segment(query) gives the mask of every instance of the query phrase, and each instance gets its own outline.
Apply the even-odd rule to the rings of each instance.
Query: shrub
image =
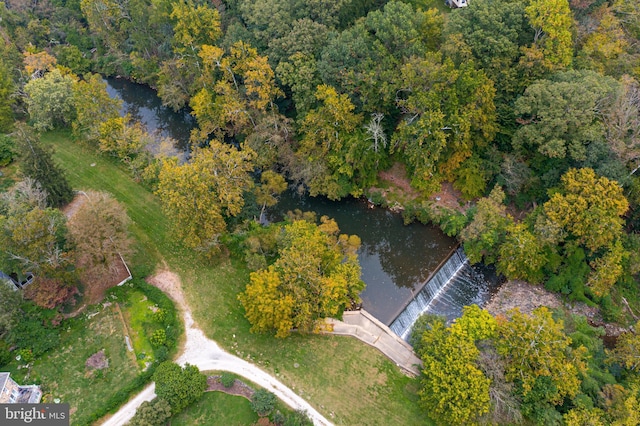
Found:
[[[13,159],[15,154],[13,144],[11,140],[8,136],[4,135],[0,135],[0,167],[4,167],[11,163]]]
[[[235,382],[235,376],[232,374],[227,372],[223,372],[220,378],[220,381],[222,385],[226,388],[231,388]]]
[[[20,357],[20,361],[21,361],[28,364],[29,363],[34,360],[34,356],[32,351],[30,350],[32,349],[20,349],[18,352],[18,356],[16,357]]]
[[[162,362],[167,360],[169,355],[169,351],[167,347],[165,346],[160,346],[154,350],[154,354],[156,359],[158,362]]]
[[[172,413],[176,415],[189,405],[199,399],[204,392],[207,386],[206,376],[199,371],[197,367],[187,364],[184,368],[177,364],[170,362],[164,362],[157,367],[153,378],[156,383],[156,393],[160,399],[164,399],[170,404]]]
[[[144,401],[138,408],[134,416],[128,424],[128,426],[160,426],[166,423],[166,422],[171,416],[171,408],[168,402],[162,399],[155,398],[151,401]]]
[[[166,333],[164,329],[159,329],[155,331],[154,332],[149,339],[151,344],[155,347],[159,347],[164,345],[166,342],[167,338]]]
[[[272,411],[274,407],[276,402],[276,398],[274,394],[264,389],[256,390],[251,399],[251,404],[254,411],[261,417],[266,416]]]
[[[166,320],[167,316],[166,311],[162,309],[158,309],[157,311],[153,313],[153,321],[162,324]]]
[[[283,426],[313,426],[313,422],[308,416],[306,412],[307,411],[297,410],[295,412],[287,416]]]

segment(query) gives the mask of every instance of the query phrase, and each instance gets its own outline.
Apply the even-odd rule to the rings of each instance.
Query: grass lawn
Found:
[[[99,305],[86,313],[93,315],[88,319],[85,315],[73,321],[61,334],[61,343],[59,347],[36,360],[28,373],[25,369],[17,370],[14,361],[10,364],[12,375],[20,384],[30,384],[36,381],[42,384],[44,399],[49,402],[56,398],[70,404],[71,424],[84,424],[89,416],[107,399],[116,391],[134,380],[140,370],[131,353],[127,353],[124,335],[124,327],[119,315],[113,305],[103,308]],[[102,370],[89,370],[85,365],[87,358],[103,349],[108,360],[108,367]]]
[[[147,362],[153,362],[154,358],[153,353],[153,348],[147,336],[152,333],[147,329],[151,321],[149,317],[154,313],[151,309],[154,305],[150,302],[144,294],[138,291],[129,291],[126,303],[125,301],[126,309],[123,313],[129,329],[129,333],[135,354],[140,355],[144,353],[145,357],[138,360],[139,367],[144,368]]]
[[[222,261],[218,264],[205,264],[170,240],[168,231],[169,223],[162,213],[158,200],[147,190],[135,182],[112,160],[98,155],[91,149],[71,140],[68,132],[53,132],[43,136],[43,142],[56,148],[55,158],[67,171],[72,186],[77,189],[94,189],[108,191],[127,206],[128,213],[133,222],[132,231],[140,243],[138,254],[131,262],[135,276],[136,268],[150,269],[144,265],[158,265],[164,261],[181,277],[189,304],[193,311],[195,319],[209,337],[213,338],[228,350],[255,363],[275,375],[337,424],[398,425],[428,424],[425,414],[417,406],[417,381],[406,377],[380,352],[352,338],[321,336],[295,336],[282,340],[276,340],[271,336],[251,334],[236,296],[248,281],[248,271],[240,261]]]
[[[170,422],[170,426],[194,426],[198,425],[217,426],[247,426],[254,425],[259,418],[257,414],[252,410],[250,401],[243,397],[239,396],[230,395],[223,392],[214,391],[212,392],[206,392],[200,400],[189,407],[177,416],[172,418]]]

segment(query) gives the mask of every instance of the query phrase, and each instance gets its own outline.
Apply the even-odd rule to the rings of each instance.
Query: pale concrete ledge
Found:
[[[415,354],[411,346],[399,337],[385,325],[364,310],[357,311],[344,311],[342,321],[330,318],[325,319],[325,326],[320,332],[326,334],[345,335],[354,337],[381,351],[386,356],[399,366],[406,374],[413,376],[419,375],[422,364],[421,360]]]

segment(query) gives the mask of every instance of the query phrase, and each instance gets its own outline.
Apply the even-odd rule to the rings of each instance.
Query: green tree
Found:
[[[255,391],[251,398],[251,404],[252,408],[259,416],[263,417],[268,415],[274,409],[277,398],[273,393],[263,389],[258,389],[260,390]]]
[[[315,58],[318,58],[328,39],[329,29],[321,23],[315,22],[308,18],[302,18],[293,22],[291,30],[279,38],[270,40],[268,49],[266,53],[270,61],[277,69],[281,63],[294,55],[301,55],[315,62]],[[311,87],[317,87],[317,83]]]
[[[25,213],[5,217],[0,223],[0,238],[2,242],[2,250],[8,257],[12,266],[11,272],[16,272],[21,277],[27,272],[48,272],[68,266],[68,255],[65,251],[66,226],[64,216],[57,210],[35,208]]]
[[[544,246],[534,233],[523,223],[511,223],[506,229],[506,236],[504,242],[500,245],[497,266],[498,271],[508,279],[521,279],[533,283],[540,283],[543,278],[543,273],[542,269],[548,262],[547,255],[544,250]]]
[[[197,52],[201,46],[205,44],[210,45],[217,41],[222,34],[220,26],[220,17],[217,9],[211,8],[206,4],[195,4],[191,1],[177,2],[172,4],[173,9],[170,16],[174,23],[173,27],[174,35],[174,49],[181,53],[193,56],[193,60],[197,58]]]
[[[70,124],[73,120],[75,115],[75,110],[73,93],[76,82],[72,76],[68,75],[63,75],[60,70],[56,68],[41,78],[32,79],[25,85],[24,90],[28,96],[27,101],[29,114],[33,123],[33,127],[37,130],[49,130]]]
[[[320,84],[316,61],[311,55],[297,52],[280,62],[276,69],[276,74],[283,84],[289,86],[292,92],[292,98],[299,116],[303,116],[311,109],[315,102],[315,90]]]
[[[492,191],[488,197],[483,198],[478,201],[473,219],[466,228],[462,230],[460,237],[464,245],[465,251],[471,262],[476,263],[483,260],[487,263],[494,263],[497,259],[497,249],[504,243],[506,236],[508,227],[513,225],[513,219],[506,211],[506,206],[503,204],[505,195],[501,187],[496,186]]]
[[[624,196],[623,191],[617,182],[596,175],[592,169],[584,168],[582,169],[572,169],[562,176],[562,185],[543,206],[544,217],[549,224],[547,229],[556,229],[555,233],[559,235],[565,231],[573,238],[592,252],[604,247],[609,247],[622,235],[624,222],[621,216],[628,210],[628,202]]]
[[[464,307],[463,316],[447,329],[442,322],[436,321],[432,322],[430,328],[423,333],[419,354],[423,362],[422,388],[419,392],[421,404],[427,409],[431,418],[443,425],[475,423],[482,414],[488,413],[490,400],[489,393],[490,381],[478,367],[477,362],[480,353],[475,344],[479,340],[491,338],[495,335],[497,321],[486,311],[482,310],[475,305]]]
[[[566,425],[567,426],[603,426],[605,425],[603,409],[595,408],[588,409],[583,407],[578,408],[574,408],[563,415],[563,419]]]
[[[76,113],[76,117],[72,124],[73,131],[76,136],[92,142],[97,142],[100,137],[100,130],[101,124],[115,118],[119,118],[119,113],[122,103],[119,99],[111,98],[106,89],[107,85],[99,74],[86,74],[83,79],[79,80],[74,86],[74,101]]]
[[[303,220],[297,220],[285,226],[278,240],[278,259],[267,268],[252,273],[247,287],[238,297],[246,312],[246,317],[252,325],[252,332],[276,332],[276,337],[283,338],[288,336],[293,327],[302,331],[311,331],[317,319],[338,316],[353,303],[359,301],[359,293],[365,287],[360,278],[360,269],[356,252],[360,244],[359,238],[355,236],[340,235],[336,222],[323,216],[320,225]]]
[[[530,49],[534,52],[539,51],[542,56],[541,64],[544,69],[562,69],[567,67],[571,64],[573,56],[573,42],[572,35],[573,19],[568,0],[531,0],[525,10],[526,17],[535,31],[534,42]]]
[[[20,169],[23,175],[32,179],[39,183],[42,188],[47,194],[47,201],[50,206],[57,207],[61,206],[71,201],[74,195],[73,191],[69,184],[63,171],[54,162],[52,158],[51,152],[41,145],[35,132],[27,126],[22,125],[17,127],[12,136],[16,143],[17,150],[21,158]]]
[[[203,71],[198,82],[204,87],[192,98],[190,104],[199,123],[201,139],[213,133],[219,137],[251,133],[256,127],[261,115],[278,116],[274,101],[282,93],[275,83],[274,73],[269,65],[266,57],[257,54],[257,50],[244,42],[236,42],[228,53],[216,46],[203,45],[199,54],[203,64]],[[272,130],[277,133],[277,119]]]
[[[153,137],[149,134],[140,122],[131,122],[130,118],[127,114],[124,118],[117,116],[98,123],[97,136],[98,147],[101,152],[110,154],[125,163],[135,175],[148,165],[149,153],[144,149],[155,142]]]
[[[261,184],[255,189],[256,200],[259,205],[262,205],[262,215],[266,207],[274,206],[278,201],[278,197],[287,187],[287,183],[283,176],[271,170],[264,171],[261,176]]]
[[[473,58],[492,80],[497,83],[496,89],[504,101],[518,93],[522,84],[517,65],[521,55],[520,48],[533,42],[533,31],[528,29],[528,24],[525,17],[525,2],[521,1],[477,0],[469,3],[469,7],[463,8],[448,16],[445,26],[445,33],[448,45],[445,47],[452,57],[460,56],[464,50],[453,46],[449,47],[454,42],[456,34],[461,34],[464,45],[468,46]],[[464,59],[459,57],[456,62]]]
[[[126,28],[131,19],[130,13],[128,7],[128,2],[120,0],[80,0],[80,6],[81,10],[93,34],[96,34],[110,51],[116,53],[120,51],[127,37],[127,33]]]
[[[171,408],[169,404],[165,399],[155,398],[151,401],[145,401],[138,407],[134,416],[127,424],[129,426],[163,426],[171,416]]]
[[[249,149],[238,150],[231,146],[212,140],[209,147],[196,149],[190,162],[181,165],[175,158],[163,160],[160,172],[157,193],[161,200],[163,208],[172,221],[176,235],[186,246],[208,255],[216,253],[219,249],[219,238],[226,230],[225,219],[239,214],[244,204],[244,192],[253,188],[253,181],[250,174],[253,170],[254,152]]]
[[[413,172],[412,185],[418,189],[430,192],[437,190],[442,179],[454,180],[454,174],[462,162],[471,156],[476,148],[484,146],[493,139],[496,131],[496,117],[494,101],[495,90],[492,83],[482,71],[476,71],[471,61],[458,67],[449,59],[442,60],[440,54],[429,54],[423,59],[414,59],[403,66],[400,79],[398,106],[404,114],[404,118],[399,125],[393,139],[394,146],[404,154],[407,163]]]
[[[321,194],[331,199],[339,199],[353,192],[350,183],[354,176],[355,162],[362,159],[345,155],[354,146],[353,135],[362,123],[362,116],[353,112],[355,108],[347,95],[338,94],[334,88],[330,86],[322,85],[317,87],[316,98],[321,103],[319,107],[310,111],[301,122],[300,129],[302,136],[297,154],[301,162],[308,165],[304,174],[303,179],[308,186],[312,197]]]
[[[183,367],[170,361],[165,361],[159,365],[153,375],[153,380],[156,384],[155,391],[159,399],[168,402],[172,415],[175,415],[183,411],[187,406],[201,398],[202,395],[207,387],[206,375],[201,373],[196,366],[187,364]]]
[[[563,321],[554,321],[548,308],[542,307],[534,310],[531,315],[522,314],[518,309],[508,312],[509,319],[503,318],[498,321],[496,345],[497,351],[507,360],[506,375],[507,380],[515,382],[525,397],[537,387],[541,378],[548,380],[551,385],[544,397],[546,402],[556,405],[560,405],[565,397],[573,398],[580,389],[580,374],[586,367],[584,359],[586,349],[582,346],[576,349],[571,348],[572,341],[563,331]]]
[[[15,102],[13,96],[15,89],[12,77],[9,69],[3,61],[0,65],[0,134],[9,132],[13,124],[13,111],[12,107]]]
[[[540,80],[527,87],[525,94],[516,101],[514,112],[523,124],[515,133],[513,139],[513,146],[525,155],[533,149],[548,158],[567,159],[580,162],[586,161],[588,145],[604,138],[604,130],[599,112],[603,100],[616,94],[619,84],[611,78],[602,76],[592,71],[570,71],[559,73],[547,80]]]
[[[634,331],[629,331],[620,335],[616,343],[614,350],[609,353],[609,361],[615,362],[627,369],[636,372],[640,372],[640,321],[635,324]]]

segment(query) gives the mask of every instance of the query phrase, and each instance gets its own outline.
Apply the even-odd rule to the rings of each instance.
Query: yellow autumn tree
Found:
[[[156,194],[160,197],[164,210],[172,221],[176,237],[187,246],[209,256],[219,252],[219,238],[226,230],[226,219],[239,214],[244,206],[244,192],[253,188],[253,181],[250,174],[253,169],[254,152],[247,148],[239,150],[232,146],[212,140],[209,147],[195,149],[190,163],[180,164],[176,158],[165,159],[162,164]]]
[[[198,121],[199,126],[204,134],[231,135],[245,133],[256,127],[260,116],[267,113],[276,114],[275,98],[284,95],[276,84],[274,73],[265,56],[259,56],[257,50],[246,43],[238,41],[227,52],[218,46],[202,45],[198,54],[202,64],[202,72],[198,80],[202,88],[191,100],[190,105]]]
[[[525,9],[525,14],[530,24],[535,31],[534,44],[529,48],[524,49],[527,56],[537,56],[526,51],[540,52],[543,58],[541,62],[544,68],[554,70],[566,68],[571,64],[573,56],[573,38],[572,33],[573,19],[568,0],[532,0]]]
[[[419,354],[423,362],[422,388],[419,392],[421,405],[428,410],[430,416],[437,424],[446,425],[474,424],[481,415],[490,412],[490,381],[479,367],[477,362],[480,352],[476,346],[476,341],[493,338],[496,332],[496,320],[485,310],[481,310],[476,304],[464,308],[463,316],[446,329],[444,323],[436,321],[423,333],[420,345]]]
[[[521,313],[517,308],[508,312],[509,319],[498,317],[498,337],[496,341],[496,350],[507,360],[505,379],[517,383],[522,389],[522,395],[526,397],[535,388],[537,380],[542,379],[549,380],[553,385],[553,391],[546,394],[547,402],[556,405],[561,404],[565,397],[573,398],[580,389],[580,374],[586,367],[584,358],[586,350],[582,345],[576,349],[571,348],[572,339],[564,333],[563,321],[555,321],[552,317],[551,312],[545,307],[541,307],[534,310],[531,315]]]
[[[622,234],[624,222],[621,216],[627,211],[629,205],[621,187],[618,183],[605,177],[597,176],[593,170],[588,168],[571,169],[561,177],[562,184],[559,192],[554,193],[549,200],[543,206],[545,217],[554,224],[562,228],[588,249],[593,252],[601,248],[611,246]]]
[[[237,296],[246,311],[246,316],[252,326],[252,332],[275,332],[276,337],[281,338],[287,337],[293,328],[307,332],[312,330],[316,320],[327,317],[339,317],[345,309],[353,303],[359,301],[359,294],[366,284],[360,279],[361,271],[356,252],[360,244],[360,239],[356,236],[340,235],[338,226],[333,219],[322,217],[320,226],[312,221],[298,219],[286,225],[278,237],[278,258],[272,265],[251,274],[249,283],[244,291]]]

